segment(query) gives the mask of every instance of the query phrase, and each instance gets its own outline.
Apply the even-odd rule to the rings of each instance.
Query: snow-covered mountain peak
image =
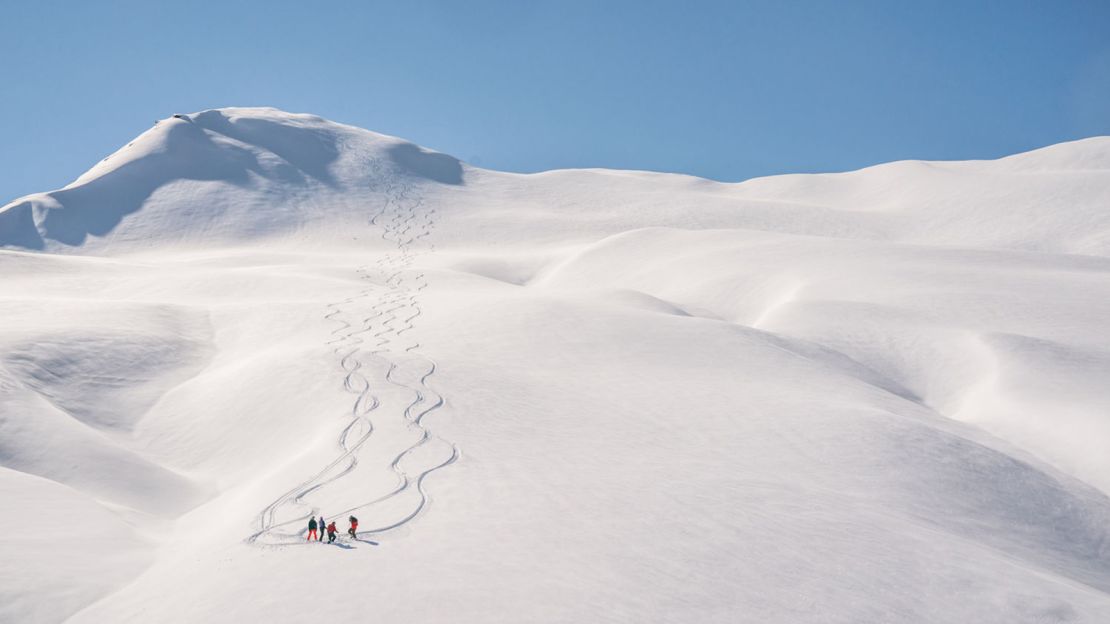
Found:
[[[406,177],[421,183],[462,184],[464,166],[456,159],[392,137],[324,120],[318,116],[287,113],[273,108],[226,108],[172,116],[161,121],[60,190],[26,196],[0,208],[0,245],[50,250],[84,245],[92,240],[92,248],[103,248],[107,242],[128,249],[144,241],[206,244],[294,234],[307,223],[336,214],[316,210],[320,199],[329,196],[356,197],[379,191],[386,177]]]
[[[384,156],[412,175],[434,178],[442,176],[426,164],[405,156],[412,152],[434,153],[397,138],[326,120],[316,115],[291,113],[268,107],[229,107],[188,114],[176,114],[163,120],[81,176],[72,186],[103,176],[128,164],[161,155],[171,157],[164,165],[180,178],[240,182],[252,174],[292,184],[308,184],[313,181],[332,186],[356,187],[362,180],[361,172],[344,170],[343,165],[348,161]],[[442,159],[456,160],[441,154]]]

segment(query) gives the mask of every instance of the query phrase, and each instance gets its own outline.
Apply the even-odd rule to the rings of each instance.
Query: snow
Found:
[[[0,622],[405,621],[416,622],[1110,622],[1110,138],[1097,137],[992,161],[892,163],[850,173],[780,176],[733,184],[648,172],[571,170],[522,175],[483,170],[393,137],[274,109],[219,109],[164,120],[62,190],[21,198],[0,209],[0,517]],[[360,517],[360,540],[304,544],[309,512],[345,527],[347,514]]]

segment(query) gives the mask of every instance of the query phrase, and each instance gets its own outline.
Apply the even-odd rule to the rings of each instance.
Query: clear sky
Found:
[[[292,2],[283,0],[203,2],[0,0],[0,204],[19,195],[61,187],[162,117],[214,107],[265,105],[314,114],[412,140],[484,167],[518,171],[595,166],[684,172],[729,181],[777,173],[845,170],[892,160],[990,158],[1075,138],[1110,133],[1110,0],[806,1],[483,1]]]

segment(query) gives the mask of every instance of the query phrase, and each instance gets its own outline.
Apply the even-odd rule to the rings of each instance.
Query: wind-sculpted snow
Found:
[[[1110,210],[1110,138],[1093,138],[988,162],[897,162],[843,174],[778,176],[729,185],[671,174],[583,169],[524,175],[483,170],[392,137],[274,109],[220,109],[167,118],[61,190],[18,199],[0,210],[0,512],[6,531],[0,537],[0,621],[73,622],[385,621],[390,622],[1107,622],[1110,613]],[[341,529],[335,545],[306,542],[307,518],[323,516]],[[344,535],[350,514],[360,518],[359,540]]]

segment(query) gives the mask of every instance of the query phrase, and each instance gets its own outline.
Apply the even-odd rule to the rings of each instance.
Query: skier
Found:
[[[314,539],[318,539],[317,532],[317,523],[315,517],[311,517],[308,526],[308,532],[307,541],[313,541]]]
[[[319,517],[318,525],[320,528],[318,539],[318,541],[323,541],[326,526],[325,521],[323,516]]]
[[[358,539],[356,533],[358,525],[358,519],[352,515],[349,519],[350,523],[350,527],[348,531],[349,535],[354,539]]]
[[[335,541],[336,537],[337,528],[333,520],[331,523],[327,525],[328,541],[329,544]]]

